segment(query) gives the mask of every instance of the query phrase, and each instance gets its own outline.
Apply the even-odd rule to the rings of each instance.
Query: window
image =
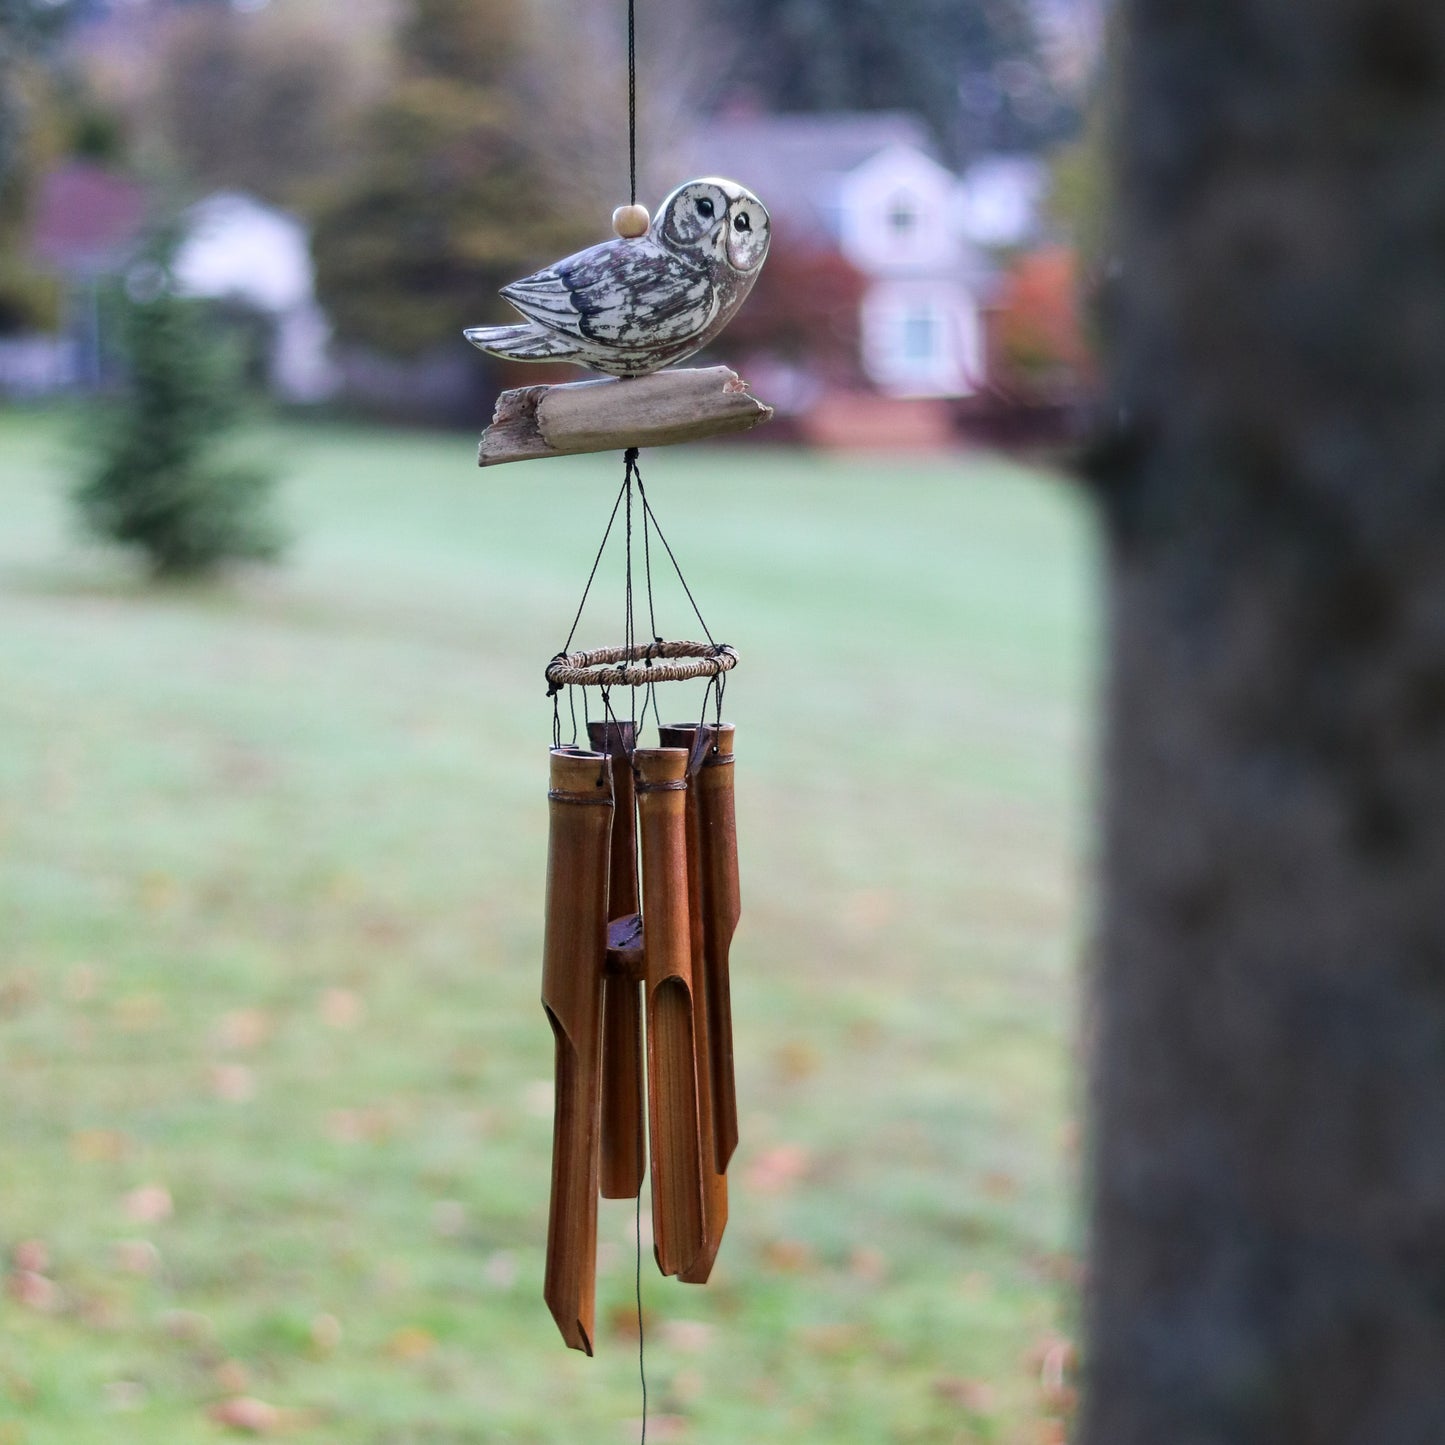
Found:
[[[902,318],[900,355],[904,363],[912,366],[925,365],[934,361],[938,354],[939,330],[937,317],[933,308],[926,306],[917,306],[905,312]]]
[[[919,214],[913,198],[903,193],[894,197],[889,207],[888,216],[889,231],[896,237],[911,238],[918,226]]]

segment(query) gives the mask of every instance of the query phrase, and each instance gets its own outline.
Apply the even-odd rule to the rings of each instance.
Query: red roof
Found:
[[[147,210],[147,193],[136,183],[86,162],[71,162],[43,177],[34,207],[30,240],[31,255],[44,268],[64,272],[98,274],[121,264],[143,228]]]

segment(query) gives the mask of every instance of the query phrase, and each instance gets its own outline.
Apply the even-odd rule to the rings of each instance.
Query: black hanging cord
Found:
[[[633,491],[632,484],[635,477],[638,448],[628,448],[624,454],[624,486],[626,501],[625,526],[625,599],[624,644],[630,650],[636,645],[632,563],[633,547]],[[635,690],[629,690],[629,714],[636,730],[638,724]]]
[[[563,647],[557,656],[562,656],[569,652],[589,594],[619,509],[626,494],[630,503],[630,485],[631,475],[629,470],[625,477],[614,504],[603,538],[596,555],[577,611]]]
[[[639,1187],[636,1208],[636,1231],[637,1247],[635,1284],[638,1327],[638,1345],[639,1374],[642,1394],[642,1412],[640,1445],[645,1445],[646,1439],[648,1406],[644,1351],[644,1322],[642,1296],[641,1191]]]
[[[717,650],[718,645],[710,632],[673,552],[660,525],[647,500],[640,473],[637,469],[634,462],[639,494],[646,516],[656,530],[688,599],[709,643]]]
[[[637,205],[636,118],[636,53],[635,30],[635,0],[628,0],[628,61],[629,83],[629,148],[630,204]]]

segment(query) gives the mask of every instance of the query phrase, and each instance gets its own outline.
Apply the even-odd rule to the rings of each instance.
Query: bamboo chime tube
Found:
[[[687,1271],[705,1247],[703,1167],[698,1112],[698,1082],[693,1009],[691,936],[687,889],[686,781],[688,754],[684,749],[639,749],[634,753],[641,845],[646,1000],[647,1084],[652,1162],[653,1231],[658,1265],[665,1276]]]
[[[609,969],[603,984],[602,1015],[601,1137],[600,1192],[605,1198],[630,1198],[638,1195],[645,1172],[642,987],[635,976],[619,967]],[[638,915],[640,906],[637,864],[636,801],[629,758],[635,747],[635,723],[611,719],[588,724],[589,739],[595,751],[610,755],[613,804],[607,913],[612,928]]]
[[[688,750],[688,916],[691,927],[692,951],[692,1008],[698,1060],[698,1128],[702,1152],[702,1204],[704,1208],[704,1248],[680,1278],[689,1285],[705,1285],[727,1227],[727,1174],[718,1162],[717,1117],[714,1082],[714,1061],[723,1053],[731,1059],[731,1039],[721,1038],[724,1021],[712,1002],[712,973],[708,964],[708,927],[707,850],[698,773],[704,747],[711,747],[714,730],[691,722],[674,722],[656,729],[663,746]]]
[[[695,966],[695,987],[705,994],[708,1034],[706,1083],[711,1099],[716,1171],[724,1174],[737,1145],[738,1131],[730,991],[730,947],[741,913],[734,790],[734,724],[674,724],[662,730],[667,738],[695,750],[688,805],[697,815],[701,910],[701,966]]]
[[[555,1109],[551,1191],[544,1297],[568,1346],[593,1354],[599,1149],[601,998],[607,939],[607,903],[612,804],[609,758],[577,749],[554,748],[550,754],[549,831],[542,1000],[555,1038]]]

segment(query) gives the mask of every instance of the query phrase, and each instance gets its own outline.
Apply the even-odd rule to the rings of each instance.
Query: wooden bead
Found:
[[[625,239],[639,238],[647,233],[650,223],[650,216],[646,207],[636,204],[629,204],[617,208],[613,213],[612,222],[617,235]]]

